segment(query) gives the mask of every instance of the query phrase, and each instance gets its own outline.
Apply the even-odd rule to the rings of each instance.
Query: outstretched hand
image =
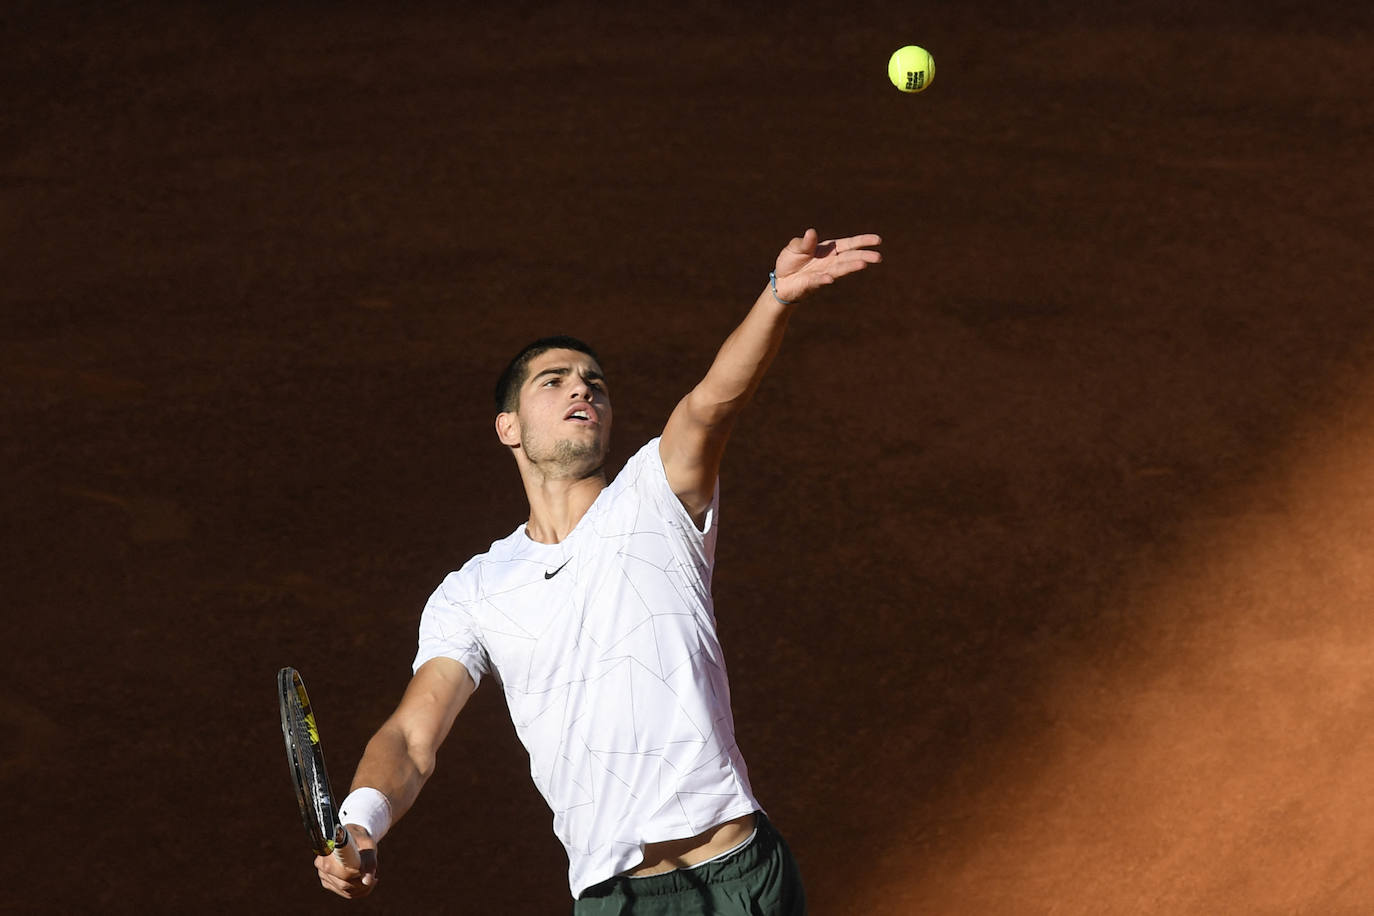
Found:
[[[819,242],[818,232],[809,228],[801,238],[794,238],[779,255],[776,263],[777,291],[779,297],[793,302],[819,287],[833,283],[836,279],[881,261],[881,254],[873,248],[882,242],[877,234],[866,234]]]

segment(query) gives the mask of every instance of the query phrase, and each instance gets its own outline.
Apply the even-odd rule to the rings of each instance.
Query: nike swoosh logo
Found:
[[[571,560],[571,557],[559,567],[551,572],[545,570],[544,577],[547,581],[555,576],[565,568]]]

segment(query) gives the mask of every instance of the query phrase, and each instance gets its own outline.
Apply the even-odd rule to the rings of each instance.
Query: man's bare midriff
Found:
[[[637,877],[664,873],[701,863],[730,850],[744,842],[755,829],[756,815],[752,813],[725,822],[693,837],[647,844],[642,864],[625,874]]]

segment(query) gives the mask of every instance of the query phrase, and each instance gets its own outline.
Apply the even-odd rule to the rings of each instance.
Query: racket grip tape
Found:
[[[354,869],[360,868],[361,861],[358,848],[352,836],[343,825],[336,825],[333,854],[345,865]]]

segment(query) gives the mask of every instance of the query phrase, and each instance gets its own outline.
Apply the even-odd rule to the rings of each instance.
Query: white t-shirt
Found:
[[[569,854],[569,883],[574,899],[586,888],[641,864],[644,844],[694,836],[719,823],[758,809],[735,738],[728,681],[716,629],[710,587],[715,545],[718,487],[700,531],[669,487],[655,438],[634,455],[562,543],[550,545],[530,540],[523,525],[444,579],[423,610],[415,668],[440,655],[460,661],[477,683],[490,671],[499,677],[518,736],[530,754],[532,778],[554,813],[554,829]]]

